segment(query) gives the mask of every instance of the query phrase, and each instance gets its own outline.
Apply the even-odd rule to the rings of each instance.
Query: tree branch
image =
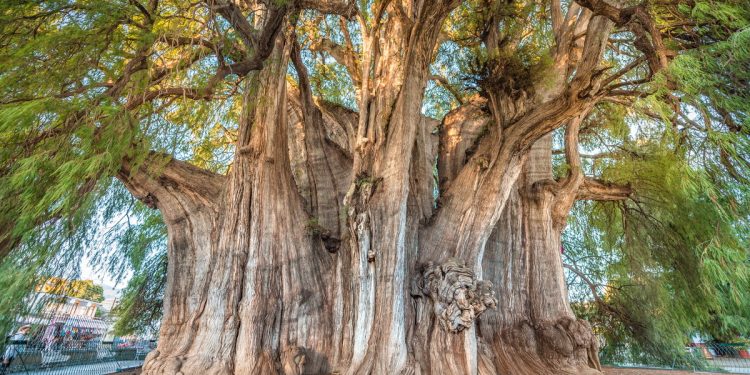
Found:
[[[249,51],[253,51],[258,49],[258,41],[253,27],[239,8],[234,2],[219,0],[206,0],[207,3],[210,9],[222,16],[235,30]]]
[[[431,75],[429,80],[432,80],[452,94],[457,101],[462,105],[465,103],[462,96],[458,90],[444,77],[439,75]]]
[[[196,100],[210,100],[213,96],[213,90],[191,88],[179,87],[174,87],[170,88],[166,88],[153,90],[147,92],[142,95],[133,97],[126,103],[125,108],[129,110],[134,109],[143,104],[160,98],[173,97],[181,97]]]
[[[579,277],[587,286],[590,290],[595,301],[599,304],[605,306],[609,306],[601,298],[596,284],[591,281],[583,272],[577,269],[577,268],[563,262],[563,267],[569,270]]]
[[[322,37],[319,41],[313,43],[308,47],[313,51],[323,51],[329,54],[340,64],[346,68],[355,85],[361,85],[361,71],[359,59],[356,55],[354,51],[350,49],[335,43],[330,40]]]
[[[596,14],[604,16],[614,22],[617,27],[625,27],[635,35],[636,39],[633,44],[637,49],[644,53],[648,61],[652,74],[657,72],[666,67],[668,63],[667,50],[663,42],[661,34],[651,17],[645,4],[624,8],[619,8],[608,3],[604,0],[574,0],[580,5],[591,10]]]
[[[586,177],[583,183],[580,187],[576,199],[581,200],[612,201],[626,200],[632,196],[633,192],[632,188],[628,185],[619,185],[602,181],[588,177]]]
[[[355,1],[347,0],[300,0],[300,7],[303,9],[310,9],[318,11],[325,14],[333,14],[341,16],[347,19],[347,20],[353,18],[357,13],[357,9]]]
[[[222,198],[222,191],[226,177],[173,158],[169,155],[152,152],[142,164],[134,165],[132,160],[124,160],[121,168],[116,176],[135,197],[151,208],[159,208],[163,210],[171,209],[160,204],[161,200],[174,199],[174,195],[179,194],[199,204],[214,206],[218,205]]]
[[[555,201],[552,207],[552,215],[553,223],[556,227],[561,228],[565,227],[567,217],[571,208],[575,202],[578,191],[585,179],[581,165],[581,160],[579,150],[579,134],[580,124],[588,113],[584,113],[568,121],[565,131],[565,156],[570,169],[567,177],[558,184],[555,195]]]

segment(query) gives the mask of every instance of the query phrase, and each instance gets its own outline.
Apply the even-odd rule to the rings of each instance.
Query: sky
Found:
[[[83,280],[93,280],[95,284],[103,285],[105,300],[119,297],[120,292],[127,284],[132,274],[129,272],[118,282],[105,270],[92,266],[90,259],[91,258],[85,257],[81,259],[80,266],[80,278]]]
[[[80,262],[80,279],[85,280],[93,280],[95,284],[102,285],[105,299],[110,299],[118,297],[123,288],[125,287],[132,276],[132,272],[128,271],[120,278],[119,283],[115,276],[103,266],[98,265],[92,260],[90,255],[85,255]],[[111,219],[109,222],[98,228],[95,240],[98,243],[94,246],[99,249],[104,249],[113,245],[107,242],[112,240],[109,234],[115,227],[123,225],[127,221],[135,223],[136,219],[127,216],[122,212]]]

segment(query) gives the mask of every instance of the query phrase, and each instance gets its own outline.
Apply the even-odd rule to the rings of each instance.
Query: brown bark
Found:
[[[587,323],[577,320],[569,307],[560,258],[560,235],[565,223],[557,217],[564,210],[563,219],[566,215],[578,188],[565,182],[558,183],[551,179],[551,137],[547,136],[533,145],[517,183],[511,188],[507,204],[485,246],[481,272],[482,278],[493,283],[498,302],[498,308],[486,311],[479,319],[475,338],[470,337],[475,334],[469,330],[459,341],[452,335],[452,343],[435,350],[431,363],[443,371],[492,374],[501,373],[525,374],[564,373],[594,373],[599,369],[596,342]],[[481,110],[466,107],[447,116],[444,122],[442,151],[439,168],[447,177],[463,166],[466,151],[457,154],[456,150],[465,150],[477,142],[476,119],[482,117]],[[446,361],[439,354],[461,346],[468,355]],[[567,128],[572,142],[577,147],[577,122]],[[476,361],[474,369],[450,368],[449,364],[464,363],[465,367],[473,364],[469,361]],[[447,339],[439,334],[429,340],[432,346]]]
[[[164,318],[158,348],[150,355],[144,368],[145,373],[161,374],[234,373],[329,373],[332,342],[332,312],[327,300],[334,288],[324,283],[332,267],[331,255],[306,232],[307,215],[293,179],[288,153],[286,112],[278,109],[287,108],[286,71],[289,49],[284,37],[278,37],[270,62],[250,81],[253,86],[247,89],[243,119],[240,128],[235,163],[226,179],[214,176],[210,180],[201,178],[205,173],[185,169],[183,163],[171,161],[157,179],[150,179],[145,172],[125,170],[121,176],[133,193],[162,210],[169,229],[169,266]],[[183,180],[171,177],[175,166],[187,176]]]
[[[421,215],[428,216],[423,197],[418,197],[409,189],[413,155],[428,155],[424,136],[418,136],[420,126],[424,129],[420,109],[434,47],[443,20],[457,1],[412,2],[379,2],[374,6],[373,23],[364,27],[364,50],[358,131],[354,162],[355,180],[346,198],[353,255],[352,269],[356,299],[351,369],[352,373],[396,373],[416,371],[417,366],[407,347],[407,333],[410,321],[407,291],[409,267],[415,260],[409,245],[414,246],[417,221],[411,215],[410,207],[420,206]],[[421,165],[414,166],[424,171]]]
[[[535,18],[531,25],[515,25],[503,36],[500,25],[510,22],[507,1],[484,1],[477,30],[488,61],[479,96],[462,98],[454,92],[461,105],[440,122],[421,115],[426,84],[431,78],[450,88],[448,79],[430,73],[443,22],[460,0],[393,0],[357,2],[345,0],[249,1],[205,0],[217,38],[204,40],[204,35],[167,37],[140,47],[124,65],[121,77],[103,85],[111,99],[129,111],[161,98],[216,99],[227,77],[240,77],[243,106],[232,163],[225,177],[161,155],[151,154],[144,163],[126,160],[117,176],[136,198],[161,212],[168,229],[168,270],[164,315],[157,349],[145,360],[144,374],[522,374],[599,373],[596,342],[587,323],[577,320],[569,306],[560,255],[560,236],[573,203],[578,199],[621,200],[633,194],[630,188],[585,177],[579,159],[578,132],[585,115],[629,72],[647,60],[653,72],[667,64],[664,46],[643,5],[620,9],[600,0],[580,0],[570,3],[566,15],[559,0],[549,2],[552,41],[549,71],[542,80],[509,62],[530,30],[546,21]],[[327,40],[314,41],[307,49],[325,51],[346,67],[355,85],[357,112],[315,99],[292,22],[308,7],[340,18],[343,45]],[[600,61],[613,26],[632,30],[644,55],[608,77]],[[551,133],[564,126],[568,175],[556,181],[551,173]],[[211,52],[217,62],[215,72],[199,87],[172,87],[167,84],[190,80],[189,68]],[[152,62],[152,56],[180,54],[153,46],[197,46],[173,67]],[[3,221],[0,225],[0,260],[17,239],[5,235],[14,227]],[[362,44],[352,43],[346,22],[359,22]],[[147,9],[135,4],[152,25],[158,16],[156,0]],[[147,74],[146,88],[133,91],[133,78]],[[288,82],[289,64],[296,70],[297,85]],[[74,124],[89,115],[83,112],[74,116]]]
[[[351,156],[347,154],[346,149],[329,140],[325,132],[333,126],[327,126],[321,109],[315,104],[307,75],[307,71],[299,55],[299,47],[295,41],[293,45],[291,57],[299,78],[299,91],[289,95],[292,109],[289,114],[296,118],[289,123],[299,123],[303,140],[297,151],[304,162],[305,171],[299,174],[296,180],[306,199],[308,210],[312,217],[308,227],[324,240],[329,251],[337,251],[345,223],[342,214],[344,210],[342,203],[346,192],[351,182]],[[348,130],[345,123],[341,128],[344,132]],[[301,184],[303,177],[306,181]],[[290,158],[295,156],[290,153]]]
[[[595,373],[598,368],[595,341],[586,323],[576,320],[568,304],[559,249],[566,215],[575,199],[615,199],[629,195],[629,190],[585,179],[578,165],[562,182],[551,179],[551,131],[567,123],[566,157],[577,161],[577,127],[584,113],[600,99],[598,65],[611,21],[583,11],[581,17],[556,15],[556,39],[580,50],[574,53],[562,48],[556,54],[555,83],[511,95],[500,89],[489,93],[487,99],[471,98],[439,123],[420,114],[423,94],[442,21],[457,2],[393,2],[374,3],[371,17],[363,20],[363,59],[347,67],[360,70],[359,112],[355,113],[314,99],[291,29],[276,35],[263,68],[248,75],[235,159],[227,176],[216,176],[174,160],[155,168],[124,166],[120,177],[133,194],[162,211],[169,230],[169,270],[164,319],[158,347],[149,357],[143,371],[148,374],[316,374],[321,373],[490,374]],[[289,88],[285,76],[290,60],[300,79],[297,89]],[[222,15],[242,29],[247,27],[228,7]],[[574,40],[575,30],[586,31],[584,42]],[[335,2],[325,3],[339,12],[350,12]],[[563,79],[570,70],[577,71],[571,81]],[[253,35],[248,33],[245,44],[254,45]],[[433,192],[440,191],[437,211]]]

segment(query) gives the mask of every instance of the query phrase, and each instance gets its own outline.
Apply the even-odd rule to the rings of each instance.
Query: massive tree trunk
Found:
[[[511,296],[508,300],[501,302],[499,308],[483,316],[480,326],[481,337],[486,337],[488,358],[484,372],[495,373],[493,367],[503,373],[523,374],[556,373],[596,373],[600,368],[598,361],[598,343],[587,322],[576,319],[570,307],[562,268],[560,235],[565,221],[560,222],[555,210],[566,198],[566,194],[551,178],[551,137],[547,136],[535,144],[519,180],[516,184],[499,222],[486,246],[482,267],[486,277],[498,285],[498,294]]]
[[[570,55],[557,56],[555,70],[562,78],[576,60],[576,73],[572,80],[561,79],[529,93],[490,92],[489,100],[474,98],[439,122],[421,116],[423,94],[442,21],[457,4],[453,1],[385,2],[373,5],[373,18],[363,21],[363,58],[355,75],[360,86],[357,113],[314,100],[293,32],[285,23],[273,37],[273,46],[262,69],[248,75],[234,161],[227,176],[214,175],[175,160],[158,162],[156,155],[138,167],[125,163],[119,177],[135,196],[163,212],[169,233],[169,267],[164,316],[157,349],[147,357],[144,374],[398,374],[494,374],[597,373],[596,342],[587,324],[576,319],[568,304],[559,250],[565,215],[576,198],[602,196],[606,185],[585,181],[578,166],[562,182],[551,179],[551,131],[566,124],[569,163],[576,158],[578,124],[587,110],[598,100],[595,74],[610,24],[606,19],[585,14],[559,33],[571,39],[576,29],[587,32],[579,62]],[[289,89],[286,77],[290,61],[298,73],[298,87]]]

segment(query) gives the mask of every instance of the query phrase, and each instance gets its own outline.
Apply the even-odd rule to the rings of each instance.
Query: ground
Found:
[[[617,368],[604,368],[604,375],[693,375],[697,374],[691,371],[667,370],[657,370],[634,368],[629,369]],[[140,371],[136,370],[130,371],[132,372],[119,373],[116,375],[138,375]]]
[[[136,368],[138,369],[127,370],[119,372],[114,373],[111,375],[139,375],[140,373],[140,368]]]
[[[689,371],[667,370],[634,369],[609,368],[604,368],[604,375],[692,375],[696,373]],[[136,371],[122,373],[118,373],[118,375],[138,375],[139,373],[136,369]]]
[[[604,368],[604,375],[693,375],[697,373],[691,371],[669,370],[657,370],[637,368],[623,369],[625,368]]]

